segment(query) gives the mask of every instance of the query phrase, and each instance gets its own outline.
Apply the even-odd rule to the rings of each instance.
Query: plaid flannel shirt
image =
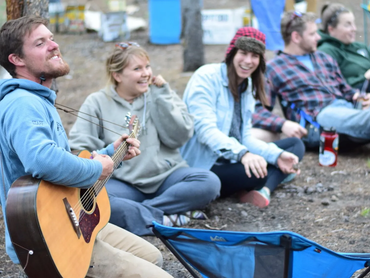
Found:
[[[281,104],[286,118],[292,121],[299,122],[300,118],[299,114],[295,111],[291,109],[290,105],[294,103],[296,107],[301,109],[307,114],[315,118],[320,111],[336,99],[345,99],[351,102],[353,96],[356,91],[349,86],[342,75],[336,61],[328,55],[319,51],[310,54],[314,69],[314,71],[310,70],[294,56],[279,51],[276,57],[267,63],[266,75],[266,92],[269,102],[269,106],[265,107],[259,102],[256,103],[256,109],[253,118],[253,127],[260,128],[276,132],[281,132],[285,119],[271,113],[277,97]]]

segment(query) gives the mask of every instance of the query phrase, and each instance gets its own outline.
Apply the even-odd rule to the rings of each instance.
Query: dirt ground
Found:
[[[370,156],[370,145],[360,147],[355,145],[347,150],[340,150],[338,166],[332,169],[318,166],[318,152],[307,152],[301,164],[301,174],[289,184],[280,186],[272,195],[271,204],[266,209],[259,209],[248,204],[241,204],[232,198],[218,200],[209,205],[206,210],[210,220],[191,222],[187,227],[207,229],[207,226],[233,231],[253,231],[264,232],[278,230],[287,230],[296,232],[334,251],[347,252],[363,252],[370,253],[370,188],[368,180],[370,169],[367,162]],[[114,43],[105,43],[100,40],[95,32],[79,35],[56,35],[55,39],[59,44],[65,59],[71,66],[71,74],[58,79],[59,93],[57,102],[78,109],[87,95],[105,86],[106,82],[104,67],[104,62],[108,52],[113,48]],[[131,34],[130,40],[136,41],[148,51],[154,73],[162,75],[181,96],[185,86],[192,73],[182,73],[182,45],[153,45],[148,42],[148,30],[142,30]],[[153,237],[145,237],[163,252],[165,269],[176,278],[191,277],[188,273],[172,254],[167,250],[159,240]],[[19,277],[19,269],[10,262],[5,252],[3,232],[4,226],[0,209],[0,277]],[[361,0],[340,0],[355,12],[358,28],[358,40],[363,41],[363,16],[360,6]],[[206,62],[220,62],[226,49],[226,45],[205,45]],[[237,8],[249,1],[235,0],[221,0],[217,1],[203,0],[204,8]],[[127,3],[137,5],[141,8],[136,15],[148,19],[147,0],[128,0]],[[76,119],[73,116],[60,112],[67,133]],[[266,55],[269,59],[273,55],[270,50]],[[96,4],[101,5],[105,1],[98,0]],[[323,2],[318,1],[318,10]]]

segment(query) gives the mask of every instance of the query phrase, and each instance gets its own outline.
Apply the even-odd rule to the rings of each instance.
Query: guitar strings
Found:
[[[76,210],[79,205],[81,210],[80,212],[80,216],[79,220],[82,220],[83,218],[86,214],[84,207],[93,207],[96,198],[95,194],[95,192],[97,196],[101,190],[104,186],[105,184],[110,178],[113,174],[112,172],[108,177],[103,180],[98,180],[93,186],[86,190],[81,199],[74,208]],[[123,151],[116,151],[122,155],[124,155],[125,154],[121,152]],[[126,142],[124,147],[126,147]],[[122,150],[124,149],[122,146]],[[118,164],[120,163],[116,163],[114,164]]]
[[[127,126],[123,126],[118,124],[98,117],[84,112],[78,110],[59,103],[55,103],[55,107],[60,110],[66,113],[80,118],[100,127],[113,133],[121,136],[122,134],[109,129],[105,127],[80,116],[77,114],[79,113],[90,116],[90,117],[98,119],[100,121],[107,122],[113,125],[123,128],[127,129],[129,127]],[[90,194],[91,190],[89,190],[90,188],[83,194],[86,196]],[[78,205],[81,205],[81,200],[75,205],[74,210],[76,209]],[[99,193],[102,188],[103,187],[99,188]],[[137,131],[137,126],[135,126],[135,127]],[[136,137],[133,137],[129,136],[129,137],[134,138]],[[110,175],[108,178],[112,177]],[[86,199],[87,197],[83,198]],[[114,166],[117,167],[117,165]],[[66,110],[69,109],[71,110]]]
[[[109,179],[110,179],[113,174],[112,172],[108,177],[103,180],[99,180],[83,195],[85,195],[82,201],[82,206],[84,204],[90,207],[91,206],[92,208],[95,202],[95,196],[94,191],[94,189],[98,196],[98,194],[104,186]],[[115,153],[112,158],[115,162],[115,169],[118,167],[127,151],[127,146],[126,141],[123,147],[122,145],[119,150],[115,152]],[[81,214],[81,220],[85,214],[86,214],[84,210],[83,210]],[[94,198],[89,198],[89,195],[94,197]],[[129,137],[134,138],[134,135]],[[86,202],[86,197],[87,199],[87,205]]]
[[[81,199],[82,208],[84,205],[88,207],[92,207],[95,201],[95,198],[99,193],[102,189],[106,183],[111,177],[113,174],[112,172],[108,177],[103,180],[99,180],[90,188],[86,191]],[[120,151],[117,151],[117,156],[120,155],[121,159],[120,158],[121,162],[126,152],[128,144],[125,144],[124,148],[120,149]],[[115,169],[117,168],[120,162],[115,163]],[[86,214],[84,210],[81,216],[81,220],[85,214]],[[95,197],[94,198],[89,198],[89,196]],[[87,198],[87,203],[86,201]]]
[[[100,124],[98,124],[86,118],[79,116],[78,113],[80,113],[88,116],[94,118],[98,119],[99,121],[106,122],[119,127],[126,129],[128,129],[128,127],[112,122],[108,120],[105,120],[96,116],[77,110],[61,104],[55,103],[55,107],[59,110],[60,110],[68,114],[70,114],[74,116],[84,120],[93,124],[104,129],[113,133],[121,136],[122,134],[108,128],[107,128]],[[66,109],[70,109],[71,110],[66,110]]]
[[[126,142],[124,142],[124,146],[123,144],[120,149],[117,153],[121,154],[121,150],[120,152],[121,148],[123,150],[127,150],[127,146]],[[102,182],[103,181],[99,180],[90,188],[95,189],[96,189],[96,185],[100,185],[98,184]],[[81,199],[82,204],[83,202],[84,204],[85,199],[83,196]],[[101,188],[97,188],[99,192],[101,189]],[[106,180],[105,178],[104,181]]]
[[[110,179],[113,174],[113,171],[108,177],[103,180],[98,180],[93,186],[86,190],[82,197],[74,207],[75,212],[78,207],[82,208],[84,208],[84,205],[89,207],[89,206],[93,207],[95,200],[96,197],[94,191],[95,190],[97,196],[101,190],[109,179]],[[128,145],[126,141],[120,145],[118,150],[113,154],[112,159],[114,162],[114,168],[116,169],[121,162],[127,151],[128,147]],[[134,131],[129,135],[129,138],[136,138],[137,126],[136,124]],[[80,216],[79,220],[82,220],[86,213],[84,209],[80,210]],[[94,198],[89,198],[89,196],[91,196]]]
[[[86,190],[82,197],[77,204],[73,209],[77,210],[77,206],[80,206],[80,208],[86,206],[92,206],[94,202],[93,198],[89,198],[90,196],[94,196],[94,189],[96,193],[97,196],[101,190],[104,186],[105,184],[110,178],[113,174],[112,172],[108,177],[103,180],[98,180],[93,186]],[[124,142],[115,153],[120,154],[120,156],[124,155],[125,154],[122,152],[126,152],[128,144]],[[120,164],[118,163],[114,160],[116,164]],[[85,213],[80,217],[82,218]],[[134,137],[129,137],[132,138]]]
[[[72,108],[64,105],[63,104],[55,103],[55,107],[60,110],[68,114],[75,115],[73,116],[80,117],[77,115],[71,113],[73,112],[80,113],[86,115],[90,117],[95,118],[104,122],[110,123],[110,124],[127,129],[129,128],[126,126],[121,125],[111,121],[107,120],[105,120],[94,115],[92,115],[88,113]],[[66,109],[70,109],[71,110],[66,110]]]
[[[86,201],[87,195],[90,195],[91,189],[95,187],[97,184],[101,184],[98,187],[97,194],[98,194],[113,174],[113,171],[107,178],[102,181],[98,181],[90,188],[85,192],[83,196],[73,208],[75,212],[79,205],[81,209],[82,203]],[[55,103],[56,105],[56,108],[70,114],[85,120],[105,129],[120,136],[123,135],[116,132],[82,117],[64,109],[67,108],[78,112],[78,110],[59,104]],[[121,161],[126,153],[128,144],[127,145],[126,141],[119,146],[119,150],[116,151],[112,157],[114,161],[114,168],[116,169],[120,162],[114,160],[119,156],[123,156]],[[23,268],[24,272],[27,267],[29,262],[29,258],[33,253],[33,251],[16,243],[16,242],[12,241],[12,244],[17,246],[27,251],[27,255],[26,262]],[[94,117],[102,121],[104,121],[123,128],[128,128],[128,127],[117,124],[86,113],[82,112],[80,113],[85,114],[91,117]],[[130,134],[129,138],[136,138],[134,132],[137,132],[137,124],[135,127],[135,131]],[[81,216],[79,219],[81,221],[85,214],[85,210],[81,210]],[[1,171],[3,172],[3,168],[2,161],[0,156]],[[94,202],[94,199],[91,203],[91,199],[89,199],[91,206]],[[4,178],[4,175],[1,176]],[[5,185],[5,182],[2,183]]]
[[[106,122],[119,127],[128,129],[128,127],[127,126],[123,126],[108,120],[105,120],[96,116],[86,113],[59,103],[55,103],[55,107],[60,110],[66,113],[80,118],[95,125],[113,133],[121,136],[122,134],[107,128],[102,125],[96,123],[80,116],[77,114],[80,113],[97,119],[100,121]],[[93,190],[89,188],[85,193],[84,195],[86,200],[86,198],[90,195],[95,193],[91,191]],[[75,210],[77,207],[82,205],[81,200],[80,200],[73,209]],[[97,191],[100,192],[100,191],[104,185]],[[115,165],[115,168],[119,166]],[[111,174],[108,178],[108,180],[111,176]],[[86,205],[90,205],[92,204],[88,204]],[[71,109],[69,110],[66,109]]]
[[[123,126],[118,124],[98,117],[78,110],[59,103],[55,103],[55,107],[60,110],[68,114],[70,114],[76,117],[78,117],[93,124],[109,131],[113,133],[121,136],[122,134],[109,129],[105,127],[80,116],[77,114],[80,113],[97,119],[100,121],[106,122],[111,124],[123,128],[128,128],[127,126]],[[78,206],[82,207],[81,206],[81,205],[86,199],[92,190],[89,190],[92,188],[89,188],[85,193],[79,202],[73,208],[75,211]],[[98,193],[102,189],[104,185],[98,189]],[[119,166],[120,161],[117,166],[116,163],[114,164],[115,168]],[[129,137],[131,138],[135,138],[130,135]],[[137,129],[137,125],[135,127],[136,131]],[[117,152],[116,152],[115,154],[121,154]],[[108,178],[108,180],[111,176],[111,174]],[[94,184],[92,187],[96,186]],[[112,159],[115,156],[113,155]],[[107,179],[103,180],[106,181]],[[66,110],[69,109],[71,110]],[[136,122],[137,123],[137,119]],[[81,202],[82,199],[82,203]]]

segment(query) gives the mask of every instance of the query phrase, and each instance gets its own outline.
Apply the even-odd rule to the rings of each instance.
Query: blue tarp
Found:
[[[282,50],[284,47],[284,43],[280,32],[280,28],[281,16],[283,12],[285,4],[285,0],[251,0],[251,5],[254,13],[257,18],[258,22],[258,29],[266,35],[266,48],[269,50]]]

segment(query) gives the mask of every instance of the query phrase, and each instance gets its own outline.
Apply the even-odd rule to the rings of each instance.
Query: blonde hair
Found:
[[[113,73],[119,73],[123,71],[128,65],[132,58],[135,57],[146,58],[149,62],[149,56],[147,52],[142,48],[138,46],[131,45],[124,49],[118,46],[115,47],[113,51],[108,57],[106,61],[106,71],[108,79],[108,83],[111,85],[117,86],[118,84],[113,75]]]

